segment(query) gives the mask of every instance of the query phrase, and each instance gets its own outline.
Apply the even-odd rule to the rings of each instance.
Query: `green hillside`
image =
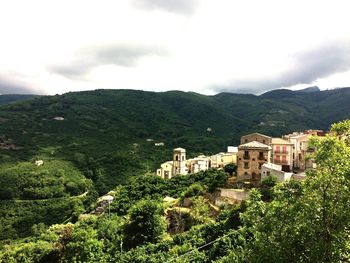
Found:
[[[257,131],[276,136],[293,131],[313,128],[318,129],[328,129],[330,123],[350,117],[350,88],[336,90],[313,92],[296,92],[284,90],[271,91],[260,96],[224,93],[213,96],[206,96],[190,92],[173,91],[160,93],[129,90],[104,90],[70,93],[59,96],[44,96],[1,106],[0,111],[0,162],[5,163],[9,161],[26,161],[38,157],[70,160],[89,178],[93,180],[97,189],[102,193],[123,182],[132,175],[147,171],[155,171],[159,164],[170,157],[171,149],[180,146],[186,148],[190,156],[202,153],[213,153],[225,150],[227,145],[237,145],[242,134],[253,131]],[[164,142],[166,147],[155,147],[153,142]],[[54,120],[60,116],[65,120]],[[211,127],[211,133],[206,129]],[[154,141],[145,141],[150,138]]]
[[[35,95],[31,95],[13,94],[0,94],[0,104],[5,104],[17,101],[28,99],[35,97]]]
[[[72,219],[75,213],[81,213],[84,209],[83,202],[91,189],[91,182],[84,177],[81,172],[68,162],[56,160],[45,160],[43,166],[37,166],[32,162],[9,163],[0,165],[0,240],[9,239],[14,239],[32,234],[32,226],[39,223],[43,226],[62,222],[67,219]]]
[[[83,211],[90,211],[97,196],[106,193],[120,184],[127,184],[120,193],[119,208],[114,208],[126,214],[129,206],[139,199],[151,197],[157,192],[157,199],[166,194],[183,191],[182,186],[188,184],[180,181],[160,193],[158,188],[153,190],[152,183],[142,184],[135,190],[140,177],[146,173],[154,173],[161,163],[170,159],[173,147],[182,147],[187,149],[187,157],[192,157],[201,153],[208,154],[225,151],[227,145],[238,145],[240,136],[249,132],[256,131],[276,136],[295,131],[313,128],[327,130],[332,122],[350,118],[350,88],[329,91],[299,92],[279,90],[266,93],[260,96],[224,93],[212,96],[176,91],[158,93],[130,90],[101,90],[71,93],[53,96],[43,96],[5,104],[0,106],[0,207],[1,214],[0,229],[0,245],[12,240],[34,235],[52,224],[70,221],[75,222]],[[44,165],[39,167],[34,165],[34,160],[44,159]],[[154,142],[165,142],[165,147],[155,147]],[[136,200],[131,200],[130,192],[136,196]]]

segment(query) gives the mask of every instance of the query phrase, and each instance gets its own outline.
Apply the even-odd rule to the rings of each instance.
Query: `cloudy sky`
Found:
[[[302,0],[283,1],[277,0],[123,0],[58,0],[30,0],[0,0],[0,93],[60,94],[70,91],[98,89],[138,89],[154,91],[176,90],[193,91],[205,94],[214,94],[220,92],[260,93],[277,88],[290,88],[295,89],[316,85],[323,89],[350,86],[350,1]]]

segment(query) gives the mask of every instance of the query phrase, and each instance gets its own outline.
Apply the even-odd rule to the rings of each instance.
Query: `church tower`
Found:
[[[173,150],[173,176],[179,174],[184,175],[188,173],[188,170],[186,166],[186,150],[182,148],[177,148]]]

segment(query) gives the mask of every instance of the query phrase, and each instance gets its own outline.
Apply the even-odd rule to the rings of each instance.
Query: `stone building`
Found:
[[[241,137],[241,144],[245,144],[251,142],[256,141],[266,145],[270,145],[271,143],[272,138],[266,135],[258,133],[253,133],[251,134],[245,135]]]
[[[260,181],[261,173],[261,168],[264,163],[269,163],[271,154],[271,147],[258,141],[253,141],[243,144],[238,147],[237,164],[237,180],[240,181],[250,180],[254,182]],[[261,136],[260,139],[268,139]]]
[[[182,148],[177,148],[173,150],[173,175],[179,175],[177,174],[183,175],[188,174],[188,169],[186,165],[186,150]]]

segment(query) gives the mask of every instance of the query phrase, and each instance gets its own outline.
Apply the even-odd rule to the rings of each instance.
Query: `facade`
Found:
[[[292,171],[293,167],[293,145],[294,144],[289,141],[279,138],[272,138],[271,143],[271,149],[272,147],[271,156],[272,163],[276,164],[281,165],[283,171],[289,172]]]
[[[238,147],[237,164],[237,181],[251,180],[256,182],[260,181],[261,173],[261,168],[263,164],[270,162],[270,157],[271,147],[265,144],[261,143],[257,141],[253,141],[248,143],[243,144]]]
[[[286,172],[282,170],[282,166],[280,165],[275,164],[271,163],[267,163],[262,165],[261,174],[261,180],[269,176],[272,176],[277,178],[277,182],[281,182],[288,181],[290,180],[293,174],[292,172]]]
[[[164,179],[171,179],[173,175],[173,161],[169,161],[162,163],[160,169],[157,169],[157,175],[163,178]]]
[[[237,162],[237,152],[228,152],[226,153],[220,153],[210,156],[210,167],[215,168],[224,168],[226,165],[231,163],[236,164]]]
[[[173,170],[172,174],[175,175],[179,175],[177,174],[183,175],[188,174],[188,169],[186,165],[186,150],[182,148],[177,148],[173,150]]]
[[[210,165],[210,157],[207,157],[203,155],[201,155],[199,156],[194,158],[187,161],[187,165],[189,173],[196,173],[201,171],[205,171],[209,169]]]
[[[241,137],[241,145],[244,144],[255,141],[259,142],[266,145],[270,145],[271,143],[272,138],[263,134],[257,133],[253,133]]]
[[[304,132],[294,132],[294,133],[283,136],[283,138],[290,141],[293,145],[293,167],[296,169],[303,171],[307,169],[314,168],[315,168],[315,164],[314,160],[308,158],[308,156],[315,150],[308,147],[308,143],[309,139],[313,136],[317,136],[321,137],[325,136],[325,133],[321,130],[308,130]]]

